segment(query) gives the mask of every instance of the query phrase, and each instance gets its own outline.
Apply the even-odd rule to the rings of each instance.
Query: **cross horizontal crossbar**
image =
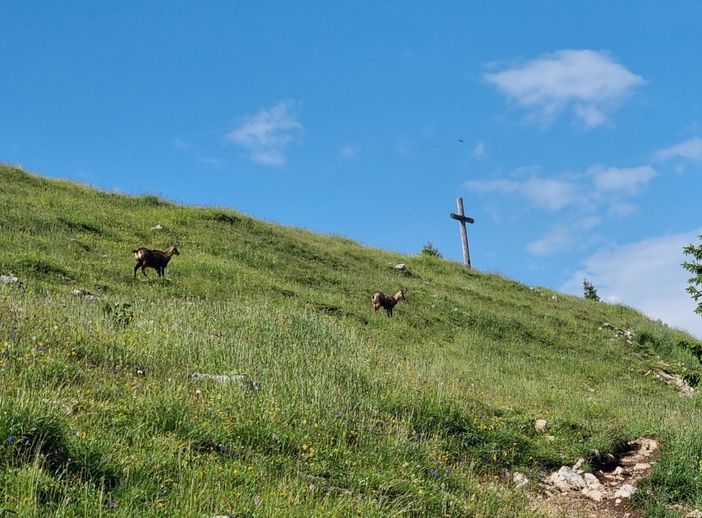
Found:
[[[451,213],[450,216],[452,219],[464,222],[471,223],[471,225],[475,221],[473,218],[453,213]]]

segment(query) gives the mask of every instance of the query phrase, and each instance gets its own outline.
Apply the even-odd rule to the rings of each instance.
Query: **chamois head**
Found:
[[[172,255],[180,255],[178,250],[176,246],[173,245],[168,248],[167,253],[169,253]]]

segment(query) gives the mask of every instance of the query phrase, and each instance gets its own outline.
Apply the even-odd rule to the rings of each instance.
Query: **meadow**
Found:
[[[0,285],[0,512],[21,516],[541,516],[530,504],[540,476],[582,457],[590,470],[608,453],[619,453],[628,440],[647,435],[660,439],[662,455],[633,501],[645,516],[678,516],[684,509],[702,508],[702,398],[684,397],[652,373],[661,369],[697,384],[702,372],[699,341],[628,308],[569,296],[424,255],[408,256],[366,247],[351,240],[258,221],[229,209],[179,206],[154,196],[127,196],[29,174],[12,166],[0,166],[0,273],[20,280]],[[166,278],[133,276],[133,249],[140,245],[163,250],[175,242],[181,252],[166,268]],[[389,293],[406,286],[408,299],[397,304],[393,319],[372,311],[369,295],[378,288]],[[505,475],[519,471],[533,481],[525,488],[516,488]],[[533,428],[536,419],[547,419],[551,441]],[[630,342],[603,323],[635,333]],[[229,375],[227,383],[192,374]]]

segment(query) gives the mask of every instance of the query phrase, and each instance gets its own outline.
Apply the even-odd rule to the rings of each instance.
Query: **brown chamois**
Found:
[[[143,247],[133,250],[137,262],[134,268],[134,277],[136,278],[138,269],[141,268],[143,274],[148,278],[148,276],[145,271],[147,267],[154,268],[157,272],[159,276],[165,276],[165,269],[173,255],[180,255],[178,249],[174,246],[170,246],[166,252],[164,252],[157,250],[151,250]]]
[[[376,311],[382,307],[382,308],[386,310],[388,317],[392,317],[393,309],[396,304],[402,299],[405,299],[406,288],[403,288],[392,296],[387,295],[379,291],[372,294],[372,302],[374,310]]]

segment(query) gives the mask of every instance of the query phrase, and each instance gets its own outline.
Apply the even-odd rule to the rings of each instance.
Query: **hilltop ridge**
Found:
[[[620,455],[628,441],[643,436],[658,436],[663,454],[633,499],[636,508],[654,517],[702,507],[700,394],[685,397],[655,373],[662,372],[696,386],[702,373],[698,342],[687,334],[651,320],[628,307],[585,300],[475,270],[435,257],[405,255],[367,248],[351,240],[258,221],[230,209],[180,206],[154,196],[127,196],[31,175],[17,168],[0,165],[0,275],[14,275],[19,281],[0,284],[0,509],[31,514],[88,515],[96,510],[124,516],[360,516],[531,516],[543,513],[529,505],[540,477],[581,457],[592,470],[605,454]],[[164,250],[172,243],[180,248],[162,279],[133,278],[133,249],[142,246]],[[370,296],[376,290],[392,292],[408,288],[391,319],[372,310]],[[523,489],[503,480],[514,472],[525,473],[531,482]],[[534,428],[540,418],[548,423],[546,432]]]

